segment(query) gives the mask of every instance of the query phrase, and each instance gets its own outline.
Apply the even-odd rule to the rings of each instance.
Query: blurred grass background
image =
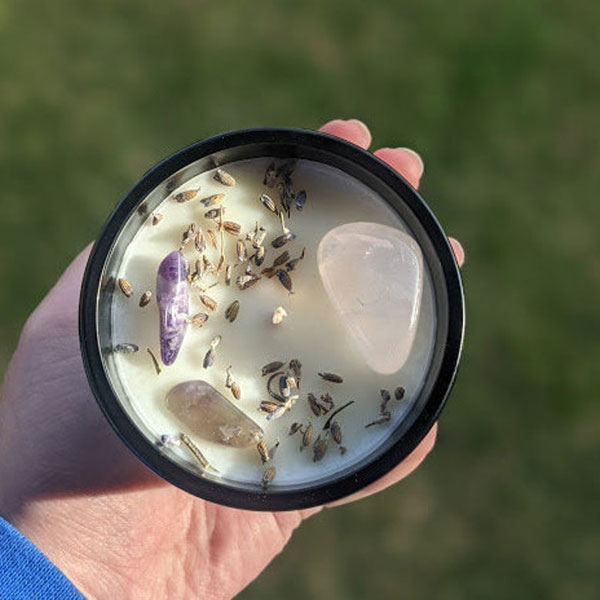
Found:
[[[600,587],[599,370],[600,213],[599,190],[600,81],[597,46],[600,3],[593,0],[395,1],[212,2],[127,0],[0,1],[0,373],[4,372],[24,320],[75,254],[94,237],[113,205],[149,166],[183,145],[225,130],[263,125],[316,126],[334,117],[359,117],[371,125],[375,146],[412,146],[426,158],[423,193],[445,227],[468,249],[464,274],[468,306],[467,340],[460,377],[443,418],[437,449],[420,471],[395,488],[369,500],[321,514],[306,524],[262,577],[240,596],[245,600],[272,597],[346,599],[362,598],[461,599],[597,598]]]

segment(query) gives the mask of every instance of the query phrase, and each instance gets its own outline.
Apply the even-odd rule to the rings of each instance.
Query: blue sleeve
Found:
[[[67,578],[30,542],[8,523],[0,517],[0,600],[80,600],[84,598]]]

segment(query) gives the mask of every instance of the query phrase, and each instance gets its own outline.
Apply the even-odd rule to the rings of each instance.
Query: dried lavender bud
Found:
[[[183,203],[193,199],[197,194],[201,187],[197,187],[199,188],[183,191],[178,193],[173,196],[173,199],[179,203]]]
[[[236,254],[239,262],[245,262],[247,259],[247,253],[245,244],[243,240],[239,239],[238,240],[236,244]]]
[[[206,369],[213,366],[215,361],[215,353],[214,351],[211,347],[207,352],[204,358],[203,363],[203,368]]]
[[[145,291],[140,298],[139,305],[140,307],[144,307],[149,304],[152,298],[152,292],[148,291]]]
[[[239,311],[240,305],[239,300],[234,300],[225,311],[225,318],[230,322],[234,322],[237,317]]]
[[[268,448],[265,442],[263,441],[259,441],[257,445],[257,450],[261,459],[262,464],[268,463],[271,458]]]
[[[209,316],[207,313],[198,313],[188,318],[188,322],[193,326],[196,327],[200,327],[208,320]]]
[[[336,374],[328,372],[325,372],[321,373],[321,372],[317,374],[323,379],[329,382],[336,383],[342,383],[344,379],[340,376]]]
[[[298,381],[301,377],[301,373],[302,365],[298,359],[295,358],[290,360],[289,365],[290,370],[291,370]]]
[[[293,271],[299,262],[304,259],[306,247],[305,249],[304,247],[300,255],[296,258],[291,260],[286,264],[286,268],[288,272]]]
[[[196,234],[194,238],[194,243],[196,251],[201,254],[202,253],[206,250],[206,242],[203,235],[202,230],[199,230]]]
[[[260,201],[270,212],[277,213],[277,209],[274,201],[268,195],[264,194],[262,194],[259,198]]]
[[[277,269],[275,273],[283,286],[291,295],[293,293],[292,286],[292,281],[287,271],[281,269]]]
[[[203,206],[207,208],[219,203],[224,199],[225,195],[224,193],[218,193],[209,196],[201,200],[200,201]]]
[[[214,249],[217,249],[217,240],[215,234],[212,230],[207,230],[206,233],[206,237],[207,237],[210,244]]]
[[[318,462],[323,458],[327,451],[328,447],[328,443],[326,438],[319,436],[315,442],[313,449],[314,454],[313,455],[313,462]]]
[[[289,260],[289,252],[286,250],[277,257],[274,261],[272,265],[272,267],[278,267],[285,263]]]
[[[221,207],[217,207],[219,208],[214,208],[209,210],[204,213],[204,217],[208,219],[215,219],[219,218],[222,214],[225,208]]]
[[[233,176],[232,176],[227,172],[224,169],[218,168],[214,174],[213,179],[225,186],[235,186],[236,182]]]
[[[225,232],[233,236],[237,236],[240,234],[241,230],[241,225],[235,222],[231,221],[224,221],[223,224],[223,228]]]
[[[342,442],[342,433],[341,428],[338,422],[337,421],[333,421],[330,426],[330,430],[332,437],[339,446]]]
[[[262,367],[262,371],[261,372],[262,376],[264,376],[268,374],[271,374],[279,370],[284,364],[284,362],[280,361],[274,361],[269,363]]]
[[[281,235],[275,238],[271,243],[273,248],[279,248],[285,245],[286,243],[295,239],[295,234],[289,232]]]
[[[277,171],[274,162],[271,162],[268,166],[265,173],[263,180],[263,184],[269,188],[271,188],[275,185],[277,177]]]
[[[271,466],[264,472],[262,479],[262,485],[265,490],[267,489],[273,480],[276,474],[276,470],[275,467]]]
[[[291,425],[289,432],[289,435],[293,435],[302,429],[302,427],[301,423],[295,422]]]
[[[259,246],[254,256],[254,261],[256,265],[256,266],[260,266],[263,264],[265,257],[265,247],[263,246]]]
[[[118,285],[121,291],[127,298],[131,297],[132,293],[133,293],[133,289],[131,285],[127,279],[123,278],[119,278],[118,281]]]
[[[302,444],[300,448],[300,450],[301,450],[306,447],[310,446],[311,443],[313,438],[313,433],[314,429],[312,424],[309,424],[306,428],[303,433],[302,440]]]
[[[200,299],[203,304],[210,310],[212,311],[216,310],[217,306],[217,302],[212,298],[209,296],[204,294],[200,294]]]
[[[139,347],[135,344],[131,343],[118,343],[114,348],[114,352],[122,354],[131,354],[135,353],[139,351]]]
[[[318,402],[316,397],[312,393],[308,393],[307,398],[307,400],[312,411],[315,416],[320,416],[323,408]]]
[[[302,211],[306,203],[307,195],[305,190],[300,190],[295,196],[294,201],[296,208],[298,211]]]
[[[256,284],[261,278],[257,276],[252,274],[248,275],[238,276],[236,279],[236,283],[240,290],[244,290]]]

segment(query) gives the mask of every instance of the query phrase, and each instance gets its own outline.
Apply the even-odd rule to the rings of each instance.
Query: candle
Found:
[[[80,331],[83,361],[92,390],[113,428],[144,463],[170,482],[198,496],[226,505],[261,510],[286,510],[322,504],[353,493],[386,473],[411,452],[435,423],[454,380],[462,346],[464,307],[459,271],[444,232],[418,194],[388,167],[358,147],[321,133],[289,129],[258,129],[224,134],[184,148],[148,171],[111,214],[90,256],[81,294]]]
[[[160,450],[197,474],[207,471],[185,444],[177,444],[183,431],[222,480],[228,484],[260,487],[268,467],[276,468],[268,486],[306,486],[350,469],[378,448],[412,408],[428,373],[435,341],[436,317],[431,279],[426,263],[415,264],[420,274],[414,291],[416,332],[399,364],[386,364],[389,348],[378,358],[377,348],[359,344],[361,332],[351,331],[363,311],[371,319],[368,304],[379,301],[375,297],[351,298],[351,288],[335,299],[335,287],[352,286],[357,277],[374,277],[376,273],[361,272],[360,258],[349,248],[346,260],[343,234],[337,256],[321,256],[329,251],[327,238],[348,224],[371,224],[376,239],[380,227],[407,236],[420,252],[406,224],[379,195],[358,180],[331,166],[303,159],[293,162],[292,180],[297,202],[291,200],[288,217],[275,181],[264,181],[269,165],[288,165],[284,160],[263,157],[228,163],[225,170],[212,169],[187,180],[154,209],[128,246],[118,268],[119,276],[131,286],[132,294],[113,294],[112,327],[115,344],[136,344],[139,352],[115,352],[116,373],[133,409],[152,434],[153,442],[169,435]],[[181,305],[190,322],[177,313],[172,319],[179,324],[160,345],[159,314],[164,314],[165,280],[162,271],[170,267],[180,270],[174,281],[186,298]],[[237,447],[203,427],[203,417],[224,408],[232,426],[256,424],[255,437]],[[211,394],[213,387],[219,394],[196,417],[186,404],[194,394]],[[279,390],[280,377],[295,377],[288,364],[295,359],[302,366],[297,388]],[[260,274],[285,252],[279,275]],[[263,366],[280,361],[282,375],[262,374]],[[261,278],[244,290],[244,284],[247,268]],[[264,241],[254,249],[251,238],[264,230]],[[265,252],[259,267],[251,257],[263,246]],[[220,233],[218,210],[228,229]],[[275,399],[266,388],[271,379],[271,390],[283,398]],[[410,337],[409,331],[397,331],[397,338]],[[231,283],[226,285],[227,266],[231,266]],[[159,372],[147,348],[157,357]],[[348,313],[348,300],[357,306]],[[348,403],[332,420],[332,413]],[[145,303],[151,293],[156,300]]]

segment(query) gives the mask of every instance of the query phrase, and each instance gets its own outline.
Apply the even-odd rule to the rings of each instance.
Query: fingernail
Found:
[[[399,147],[398,149],[402,150],[413,156],[417,162],[418,162],[420,171],[419,178],[423,175],[424,171],[424,164],[423,160],[419,154],[417,152],[410,148],[404,147]]]
[[[352,118],[345,121],[348,123],[352,123],[356,125],[363,130],[369,142],[367,145],[371,145],[370,144],[372,140],[372,136],[370,131],[367,125],[363,122],[357,119]]]

